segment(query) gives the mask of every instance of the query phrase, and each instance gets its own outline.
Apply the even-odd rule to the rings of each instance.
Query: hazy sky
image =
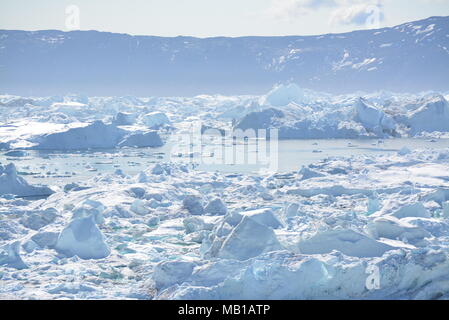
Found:
[[[95,30],[144,35],[175,36],[181,35],[202,37],[219,36],[274,35],[305,35],[351,31],[355,29],[390,26],[431,16],[449,16],[449,0],[370,0],[366,1],[356,0],[32,0],[0,0],[0,29],[38,30],[49,29],[68,30],[72,28],[66,22],[73,10],[67,15],[66,10],[69,5],[76,5],[79,9],[79,30]]]

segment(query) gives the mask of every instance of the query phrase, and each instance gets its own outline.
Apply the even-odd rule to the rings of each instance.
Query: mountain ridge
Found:
[[[390,27],[385,27],[374,29],[358,29],[346,32],[334,33],[330,33],[307,35],[302,35],[298,34],[294,35],[271,36],[267,35],[260,35],[254,36],[250,35],[238,36],[219,36],[201,37],[188,35],[168,36],[160,36],[148,34],[149,35],[139,34],[135,34],[116,32],[96,30],[95,29],[85,30],[72,30],[68,31],[56,29],[25,30],[15,29],[0,29],[0,33],[3,32],[13,32],[36,33],[45,32],[74,33],[80,32],[83,33],[93,32],[106,34],[123,35],[133,37],[139,37],[166,38],[190,38],[202,40],[210,39],[225,38],[233,39],[246,38],[277,38],[300,37],[316,37],[323,36],[342,35],[346,35],[359,32],[371,31],[375,30],[378,31],[386,29],[404,26],[408,24],[413,23],[424,22],[430,19],[444,19],[449,18],[449,16],[432,16],[425,18],[402,23],[397,25],[394,25]]]
[[[332,93],[348,93],[354,91],[374,91],[379,90],[402,91],[449,90],[448,73],[444,70],[449,70],[449,17],[431,17],[426,19],[405,23],[392,27],[313,36],[260,36],[199,38],[186,36],[168,37],[132,35],[98,31],[66,31],[50,30],[36,31],[0,30],[0,92],[23,95],[48,95],[72,92],[90,95],[195,95],[204,93],[239,94],[259,94],[268,90],[276,82],[295,82],[304,87]]]

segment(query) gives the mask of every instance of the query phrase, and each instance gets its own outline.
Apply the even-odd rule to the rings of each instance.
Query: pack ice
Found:
[[[30,97],[0,96],[0,119],[0,143],[2,164],[0,170],[0,297],[27,299],[449,299],[449,147],[403,147],[395,151],[337,156],[324,155],[314,163],[290,172],[235,172],[205,171],[192,164],[160,159],[161,147],[169,145],[170,139],[186,132],[194,121],[201,120],[205,128],[279,129],[279,138],[350,139],[371,138],[377,144],[388,139],[413,138],[440,142],[449,136],[448,94],[431,93],[399,94],[386,92],[333,95],[303,89],[294,84],[283,84],[261,96],[131,97],[89,97],[73,95],[62,97]],[[61,172],[46,179],[46,186],[33,183],[51,164],[69,159],[68,154],[76,157],[90,175],[70,175],[71,183]],[[87,160],[97,161],[98,153],[107,154],[107,161],[98,164],[109,169],[102,172],[87,166]],[[124,163],[136,164],[129,158],[134,154],[144,164],[133,171],[119,167]],[[149,151],[153,157],[146,159],[143,151]]]

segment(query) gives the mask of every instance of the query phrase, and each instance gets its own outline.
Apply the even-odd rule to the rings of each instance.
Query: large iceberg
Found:
[[[364,99],[361,98],[357,100],[355,105],[356,113],[356,119],[362,124],[364,128],[371,132],[375,133],[377,136],[388,135],[392,136],[396,135],[395,128],[396,130],[396,124],[394,120],[388,115],[384,112],[371,105]]]
[[[405,117],[404,122],[410,130],[410,134],[414,135],[423,131],[430,132],[436,131],[447,132],[449,131],[449,104],[443,96],[436,96],[425,100],[414,110],[410,111]]]
[[[139,132],[129,131],[119,127],[114,123],[110,124],[106,124],[102,121],[97,121],[82,127],[71,128],[65,131],[53,133],[41,136],[36,139],[37,145],[33,148],[38,149],[61,150],[103,149],[112,149],[118,147],[159,147],[164,144],[158,133],[155,131]]]
[[[70,149],[89,149],[94,148],[111,149],[115,147],[126,134],[125,130],[121,129],[114,125],[110,124],[111,125],[106,124],[101,121],[96,121],[84,127],[73,128],[66,131],[54,133],[42,136],[37,141],[38,145],[35,147],[38,149],[63,150]]]

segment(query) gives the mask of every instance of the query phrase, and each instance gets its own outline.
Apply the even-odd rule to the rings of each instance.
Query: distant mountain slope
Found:
[[[71,92],[92,95],[193,95],[201,93],[242,94],[258,94],[266,91],[276,82],[292,80],[304,87],[334,93],[342,93],[360,90],[371,91],[382,89],[394,91],[449,90],[449,17],[433,17],[423,20],[404,24],[396,27],[317,36],[210,38],[203,39],[188,37],[169,38],[149,36],[136,36],[90,31],[63,32],[59,31],[0,31],[0,92],[23,95],[51,95]]]

